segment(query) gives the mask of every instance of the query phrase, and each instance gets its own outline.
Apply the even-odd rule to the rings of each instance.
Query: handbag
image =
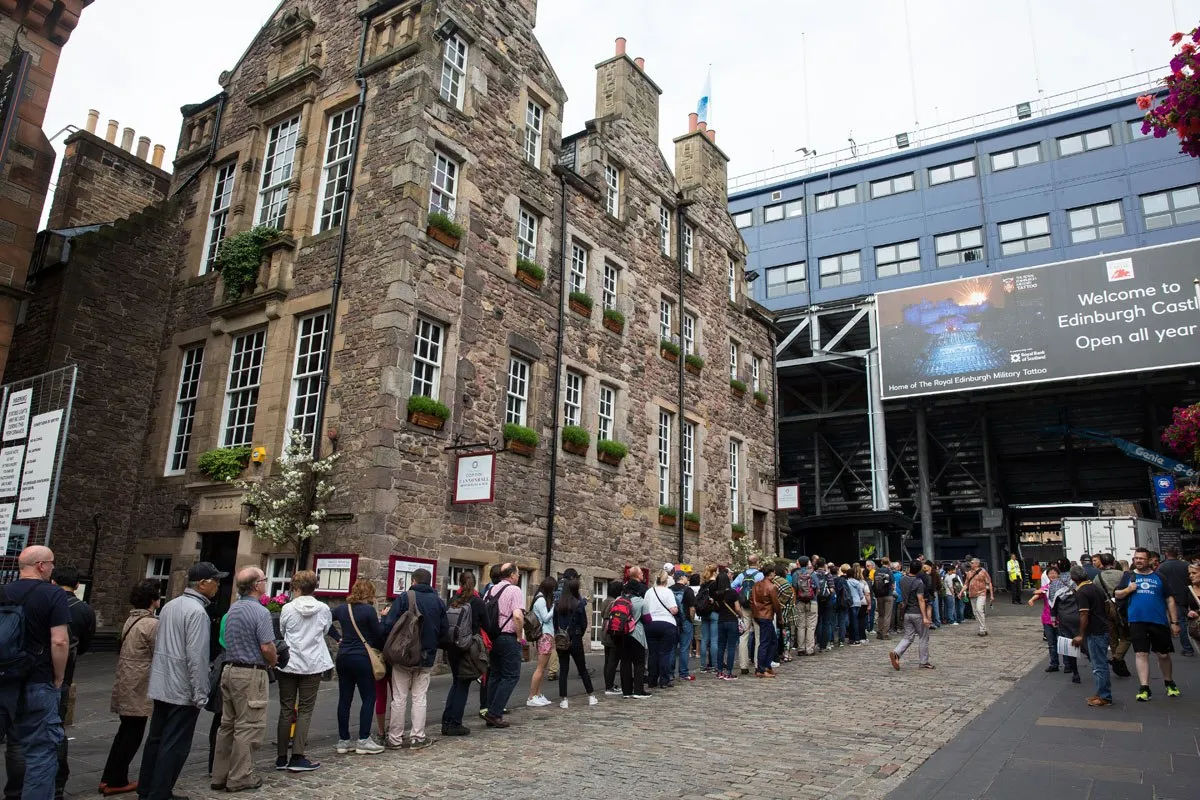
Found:
[[[748,624],[745,619],[726,603],[723,603],[728,610],[735,616],[737,623],[739,636],[745,634],[748,629]]]
[[[366,651],[372,667],[373,676],[376,681],[383,679],[387,672],[387,667],[381,654],[380,650],[370,645],[363,636],[358,626],[354,616],[352,604],[347,610],[352,626],[362,642]]]

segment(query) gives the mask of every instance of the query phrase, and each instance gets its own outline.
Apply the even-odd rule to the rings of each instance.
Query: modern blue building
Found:
[[[790,550],[857,558],[870,546],[895,551],[904,541],[910,554],[934,549],[939,559],[976,554],[996,564],[1021,537],[1034,550],[1031,504],[1126,502],[1145,515],[1155,514],[1147,465],[1129,459],[1096,432],[1161,450],[1159,436],[1173,406],[1197,401],[1195,366],[885,401],[879,386],[877,337],[890,335],[875,319],[875,294],[1200,238],[1200,162],[1179,153],[1177,140],[1144,135],[1136,95],[1155,90],[1149,76],[1137,76],[1055,97],[830,154],[809,153],[797,163],[731,180],[729,209],[748,246],[754,299],[778,314],[781,330],[777,359],[781,457],[779,484],[798,484],[802,507],[791,514]]]

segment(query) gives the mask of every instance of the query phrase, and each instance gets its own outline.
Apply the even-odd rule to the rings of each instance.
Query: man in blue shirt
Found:
[[[1171,654],[1173,650],[1173,637],[1179,634],[1179,617],[1175,600],[1162,577],[1152,570],[1149,550],[1139,547],[1133,555],[1133,573],[1126,573],[1113,595],[1118,599],[1129,598],[1128,617],[1140,688],[1136,696],[1136,701],[1145,702],[1151,698],[1149,683],[1149,654],[1152,649],[1157,655],[1168,697],[1180,697],[1180,692],[1173,680]]]
[[[755,663],[755,637],[754,633],[755,625],[750,609],[749,594],[754,584],[763,579],[763,573],[758,569],[759,559],[758,555],[751,555],[748,559],[748,567],[735,577],[730,587],[743,598],[742,607],[742,615],[746,623],[746,631],[739,637],[738,654],[738,664],[742,674],[748,674],[750,665]],[[743,586],[748,579],[751,585],[743,591]]]

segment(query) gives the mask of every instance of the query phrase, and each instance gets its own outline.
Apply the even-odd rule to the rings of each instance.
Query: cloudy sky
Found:
[[[670,138],[686,131],[687,113],[694,110],[711,63],[713,88],[710,124],[731,160],[731,177],[795,159],[800,146],[827,153],[846,147],[848,137],[863,143],[1012,105],[1073,90],[1139,71],[1152,78],[1172,54],[1166,38],[1178,27],[1189,31],[1200,18],[1200,0],[897,0],[843,0],[817,3],[793,0],[540,0],[538,34],[568,92],[566,130],[578,130],[594,113],[594,64],[612,55],[615,36],[627,37],[629,55],[647,58],[647,71],[663,90],[660,116],[664,148],[670,156]],[[49,135],[68,124],[83,126],[89,107],[101,111],[100,131],[109,118],[167,145],[169,160],[177,142],[180,106],[215,95],[219,72],[231,68],[279,0],[100,0],[86,10],[62,57],[45,127]]]

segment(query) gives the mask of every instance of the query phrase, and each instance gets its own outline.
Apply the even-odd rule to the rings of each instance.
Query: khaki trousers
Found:
[[[269,682],[266,670],[231,666],[224,667],[220,683],[222,695],[222,718],[216,741],[211,783],[215,785],[223,785],[231,791],[257,784],[254,774],[254,757],[262,741],[265,729],[269,694]]]
[[[393,667],[391,677],[392,696],[388,726],[387,740],[394,745],[401,745],[404,739],[406,709],[411,696],[411,739],[418,740],[426,738],[427,697],[432,671],[429,667],[412,669],[400,667]]]

